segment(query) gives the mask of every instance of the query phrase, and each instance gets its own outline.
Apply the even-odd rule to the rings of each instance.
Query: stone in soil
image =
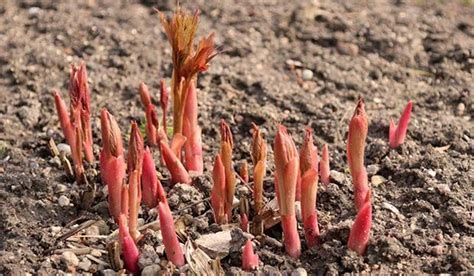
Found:
[[[64,195],[61,195],[58,199],[58,204],[62,207],[64,207],[69,206],[70,202],[69,198]]]
[[[77,267],[79,263],[79,260],[75,253],[74,253],[70,251],[66,251],[61,254],[61,261],[67,265],[69,267]]]

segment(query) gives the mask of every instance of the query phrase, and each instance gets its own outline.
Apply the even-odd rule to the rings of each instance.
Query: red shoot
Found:
[[[306,239],[309,247],[311,247],[319,243],[319,230],[317,218],[316,206],[318,175],[318,161],[317,150],[314,145],[311,129],[307,128],[305,132],[305,138],[300,153],[301,185],[301,190],[302,194],[301,199],[302,215]]]
[[[188,171],[193,171],[199,175],[203,174],[203,156],[202,145],[201,130],[198,124],[197,113],[198,109],[197,98],[196,90],[194,81],[191,81],[187,94],[186,99],[184,116],[183,121],[183,134],[187,139],[184,145],[184,165]]]
[[[123,150],[122,140],[120,130],[117,123],[112,115],[104,107],[101,111],[101,122],[102,144],[102,149],[100,153],[100,169],[102,181],[108,188],[108,206],[111,215],[117,223],[121,212],[121,198],[122,184],[125,177],[126,167]]]
[[[139,252],[134,240],[130,235],[129,231],[127,228],[126,216],[123,213],[119,218],[119,240],[121,245],[122,251],[122,255],[124,262],[125,268],[130,272],[134,274],[138,275],[139,271],[138,263],[139,257]]]
[[[240,199],[239,206],[240,220],[240,224],[242,231],[247,232],[249,232],[249,218],[248,220],[249,214],[249,210],[248,201],[246,198],[242,197]]]
[[[192,180],[181,162],[176,155],[164,141],[160,141],[160,147],[161,151],[165,164],[171,175],[171,183],[173,184],[180,183],[191,184]]]
[[[163,189],[162,185],[157,176],[154,160],[149,148],[147,147],[144,153],[143,163],[142,182],[142,191],[143,201],[148,208],[153,208],[157,206],[158,202],[166,200],[166,196]]]
[[[158,140],[157,134],[159,127],[158,116],[154,105],[152,104],[151,99],[148,88],[144,83],[141,83],[139,89],[141,101],[145,108],[146,120],[146,134],[149,145],[153,146],[157,146]]]
[[[165,81],[162,79],[160,82],[160,103],[162,111],[162,125],[164,130],[166,131],[167,129],[167,114],[169,102],[169,92],[167,88],[166,87]]]
[[[364,106],[364,102],[362,98],[360,98],[349,125],[349,129],[347,145],[347,153],[348,161],[352,177],[353,187],[354,185],[355,202],[356,208],[360,209],[364,202],[367,193],[369,189],[368,184],[368,180],[365,166],[364,165],[364,158],[365,146],[368,129],[368,121]]]
[[[141,201],[141,178],[143,165],[144,149],[144,144],[138,127],[135,121],[131,123],[131,132],[128,150],[127,163],[127,168],[129,180],[129,227],[130,233],[134,240],[137,241],[140,235],[138,228],[138,214]]]
[[[226,186],[225,184],[226,193],[225,210],[227,217],[228,221],[231,221],[232,217],[233,202],[235,190],[236,180],[235,172],[234,172],[232,159],[233,141],[232,133],[228,124],[222,119],[220,124],[221,142],[221,147],[220,154],[225,171],[225,176]]]
[[[369,242],[370,236],[370,231],[372,223],[372,215],[371,194],[369,189],[366,195],[365,201],[359,210],[351,229],[349,238],[348,243],[348,248],[356,252],[360,255],[364,255]]]
[[[321,178],[321,183],[323,183],[326,187],[330,182],[330,173],[329,156],[328,147],[326,143],[323,147],[322,152],[322,157],[319,164],[319,174]]]
[[[213,211],[215,222],[218,224],[223,224],[227,222],[227,217],[225,213],[225,170],[219,153],[216,157],[212,174],[213,182],[213,188],[211,194],[211,204]]]
[[[69,89],[69,93],[71,101],[71,114],[76,112],[76,111],[80,113],[81,128],[80,129],[85,156],[88,163],[92,163],[94,160],[93,149],[92,130],[90,120],[90,93],[87,81],[87,73],[85,64],[82,61],[78,68],[71,64]]]
[[[254,167],[253,177],[254,183],[254,190],[255,212],[258,214],[263,207],[263,184],[266,171],[267,146],[266,142],[263,138],[260,130],[256,124],[252,123],[252,127],[253,131],[252,136],[252,150],[251,154]]]
[[[75,143],[75,136],[73,127],[72,127],[66,105],[62,99],[58,91],[53,91],[55,102],[56,107],[62,131],[68,144],[72,147]]]
[[[402,144],[403,144],[406,137],[406,135],[410,118],[412,109],[412,103],[413,102],[409,101],[406,106],[403,112],[397,125],[395,125],[393,120],[392,119],[390,120],[389,135],[389,143],[391,148],[396,148]]]
[[[248,240],[243,248],[242,257],[242,269],[246,271],[250,271],[254,270],[258,267],[259,263],[259,259],[258,255],[254,253],[253,246],[251,240]]]
[[[182,267],[185,263],[184,256],[175,231],[174,221],[170,210],[167,201],[163,202],[159,202],[158,206],[160,226],[163,238],[163,243],[165,248],[165,252],[168,260],[178,267]]]
[[[73,160],[76,179],[77,183],[79,184],[83,184],[84,175],[83,159],[82,155],[83,149],[83,141],[81,133],[81,128],[82,130],[80,119],[80,113],[76,111],[73,115],[74,120],[72,120],[72,124],[74,131],[75,137],[73,146],[71,146],[71,155]]]
[[[248,184],[249,180],[249,177],[248,164],[246,160],[245,160],[241,162],[239,168],[239,174],[241,178],[244,183],[244,184]]]
[[[274,147],[275,169],[279,194],[278,198],[286,251],[290,256],[296,259],[301,255],[301,246],[297,228],[295,209],[295,198],[296,188],[299,171],[299,159],[295,144],[284,126],[280,125],[274,141]]]

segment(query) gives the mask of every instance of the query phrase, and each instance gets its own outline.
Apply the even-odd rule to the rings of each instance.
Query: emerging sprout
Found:
[[[242,269],[246,271],[250,271],[254,270],[258,267],[259,263],[259,259],[258,255],[254,253],[253,246],[251,240],[247,240],[247,241],[244,246],[242,252]]]
[[[372,222],[372,215],[371,194],[370,189],[367,193],[364,204],[362,206],[359,210],[351,229],[350,234],[348,241],[348,248],[356,252],[360,255],[362,255],[365,253],[370,237],[370,233]]]
[[[263,185],[266,169],[267,147],[266,141],[263,138],[260,130],[257,125],[252,123],[252,130],[253,128],[252,139],[251,154],[254,167],[253,177],[254,181],[254,192],[255,210],[256,214],[260,213],[263,207]]]
[[[280,125],[279,124],[277,133],[274,142],[275,174],[277,190],[278,191],[277,195],[284,237],[285,248],[287,253],[292,257],[297,259],[301,253],[301,246],[299,236],[297,230],[297,225],[295,211],[295,196],[299,170],[299,159],[295,144],[284,126]]]
[[[314,145],[313,142],[312,131],[308,127],[305,132],[304,141],[300,153],[301,186],[301,201],[302,215],[306,240],[309,247],[311,247],[319,243],[319,230],[316,209],[317,188],[318,178],[318,162],[317,149]]]
[[[113,217],[117,223],[121,212],[121,202],[122,184],[125,177],[126,167],[120,130],[117,123],[112,115],[104,107],[101,112],[101,124],[102,142],[103,146],[100,155],[100,169],[102,181],[108,188],[108,201],[109,211],[112,217]]]
[[[389,134],[389,143],[391,148],[396,148],[402,144],[403,144],[406,137],[409,122],[411,114],[412,108],[412,103],[413,102],[409,101],[406,106],[403,112],[397,125],[396,126],[392,118],[390,121]]]
[[[351,172],[354,191],[355,204],[357,209],[360,209],[365,201],[365,198],[369,189],[366,169],[364,165],[364,158],[365,146],[368,129],[368,121],[364,106],[364,101],[361,97],[358,102],[352,118],[349,125],[349,129],[347,145],[347,155],[349,166]]]

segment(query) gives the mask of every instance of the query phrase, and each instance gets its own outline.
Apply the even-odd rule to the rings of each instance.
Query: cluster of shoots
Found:
[[[69,84],[69,89],[70,107],[68,112],[66,104],[62,99],[58,91],[53,92],[57,111],[60,121],[61,128],[67,142],[71,148],[71,154],[74,166],[74,171],[76,178],[77,184],[85,184],[86,181],[83,163],[83,154],[88,164],[94,161],[92,134],[92,130],[90,120],[90,93],[87,81],[87,73],[85,64],[82,63],[77,67],[71,64]]]
[[[100,112],[102,143],[99,161],[102,182],[108,187],[108,206],[110,215],[119,226],[119,238],[125,268],[133,274],[139,273],[138,263],[139,255],[137,243],[142,238],[138,228],[138,216],[142,201],[149,209],[157,207],[166,255],[170,262],[180,268],[186,262],[176,234],[173,219],[162,184],[158,178],[153,153],[154,149],[161,154],[161,161],[169,171],[171,185],[178,183],[192,184],[192,175],[202,175],[204,170],[201,130],[198,124],[198,105],[196,83],[198,73],[207,70],[210,61],[220,50],[215,46],[213,33],[202,39],[196,47],[194,40],[198,22],[198,13],[189,14],[178,7],[170,21],[160,12],[160,19],[172,48],[173,71],[171,81],[172,119],[172,138],[167,135],[167,118],[169,95],[164,79],[160,84],[161,124],[148,88],[143,82],[139,87],[140,98],[145,110],[147,147],[136,122],[131,122],[127,153],[124,149],[120,128],[114,117],[104,108]],[[323,146],[320,161],[313,139],[312,129],[307,128],[304,133],[304,141],[299,151],[284,125],[278,125],[273,144],[274,162],[274,183],[286,253],[296,259],[301,255],[301,243],[297,225],[295,201],[301,201],[302,222],[307,247],[320,245],[320,233],[316,204],[319,180],[325,187],[330,184],[329,150],[327,145]],[[83,155],[88,163],[93,163],[90,95],[85,64],[81,63],[79,67],[71,66],[69,89],[70,103],[69,113],[59,93],[54,91],[55,102],[64,136],[71,149],[77,183],[86,182],[83,164]],[[368,122],[363,99],[359,100],[349,125],[347,145],[347,159],[352,178],[355,208],[358,212],[350,232],[348,248],[363,256],[369,242],[372,219],[372,209],[371,196],[364,159]],[[233,219],[234,196],[237,180],[233,159],[234,140],[230,127],[223,119],[220,123],[220,149],[214,160],[212,174],[213,186],[210,199],[215,222],[219,224],[231,223]],[[244,231],[249,231],[249,216],[258,217],[264,208],[264,181],[267,170],[267,144],[258,125],[252,124],[252,136],[251,153],[253,185],[253,213],[249,212],[249,200],[245,198],[240,199],[240,216],[241,226]],[[391,120],[389,131],[389,142],[392,149],[404,143],[413,103],[409,102],[396,126]],[[259,266],[259,257],[254,253],[252,243],[249,239],[243,248],[242,263],[243,270],[252,270]],[[249,185],[249,165],[245,160],[241,165],[238,174],[243,184]]]

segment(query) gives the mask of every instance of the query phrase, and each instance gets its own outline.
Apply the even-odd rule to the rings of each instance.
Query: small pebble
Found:
[[[296,217],[298,221],[302,221],[301,203],[300,201],[296,201],[295,204],[295,209]]]
[[[67,266],[76,267],[77,267],[79,263],[79,259],[77,258],[76,254],[70,251],[66,251],[61,254],[61,259]]]
[[[439,184],[437,187],[441,193],[446,194],[450,193],[451,192],[450,188],[448,184]]]
[[[432,170],[433,169],[429,169],[425,172],[428,172],[426,173],[432,177],[435,177],[436,175],[436,171]]]
[[[57,148],[60,153],[61,153],[65,152],[63,153],[67,156],[70,156],[71,154],[71,149],[69,145],[64,143],[61,143],[57,145]]]
[[[399,216],[403,216],[397,208],[391,204],[387,202],[383,202],[381,205],[381,207],[390,211]]]
[[[57,184],[56,187],[56,192],[58,193],[62,193],[66,192],[67,188],[67,186],[62,184]]]
[[[367,168],[367,174],[370,175],[374,175],[380,170],[380,166],[376,164],[371,164],[373,165],[368,165]]]
[[[58,204],[62,207],[68,206],[70,203],[70,202],[69,198],[64,195],[61,195],[58,199]]]
[[[375,175],[371,177],[371,183],[375,186],[377,186],[385,182],[386,180],[383,176],[377,175]]]
[[[60,232],[62,228],[58,226],[52,226],[50,227],[51,231],[51,234],[55,235],[56,234]]]
[[[102,254],[99,250],[95,249],[92,249],[91,251],[91,255],[95,257],[101,257],[102,255]]]
[[[39,13],[41,10],[39,7],[32,7],[28,9],[28,13],[31,15],[35,15]]]
[[[57,156],[50,158],[48,161],[49,164],[54,165],[57,167],[61,167],[61,161],[59,157]]]
[[[79,261],[78,267],[77,265],[78,269],[80,269],[84,271],[89,271],[90,268],[92,264],[90,260],[86,257],[85,258],[84,257],[80,263]]]
[[[106,270],[102,270],[102,275],[107,276],[114,276],[118,275],[118,273],[111,269],[104,269]]]
[[[96,236],[100,234],[99,229],[99,227],[95,225],[93,225],[91,226],[86,229],[85,230],[85,234],[87,235]]]
[[[431,254],[435,256],[439,256],[442,255],[444,250],[443,251],[443,246],[441,245],[436,245],[438,246],[433,246],[430,251],[431,251]]]
[[[358,54],[359,48],[356,44],[352,43],[344,42],[338,42],[337,44],[337,48],[340,53],[346,55],[353,56],[357,56]]]
[[[157,264],[154,264],[147,266],[142,270],[141,275],[144,276],[150,276],[159,275],[161,271],[161,266]]]
[[[461,116],[464,114],[465,108],[465,104],[461,102],[461,103],[458,104],[456,110],[456,115]]]
[[[288,66],[301,67],[304,65],[299,61],[297,61],[289,59],[285,62]]]
[[[313,77],[313,73],[312,71],[308,69],[304,69],[302,73],[302,79],[306,81],[311,80]]]
[[[330,176],[334,181],[334,182],[339,184],[343,183],[345,179],[345,175],[343,173],[333,170],[330,171]]]
[[[236,194],[242,197],[242,196],[246,196],[249,195],[250,192],[247,186],[242,185],[238,185],[236,188]]]
[[[307,276],[307,273],[305,269],[303,268],[298,268],[292,272],[291,275],[292,276]]]

